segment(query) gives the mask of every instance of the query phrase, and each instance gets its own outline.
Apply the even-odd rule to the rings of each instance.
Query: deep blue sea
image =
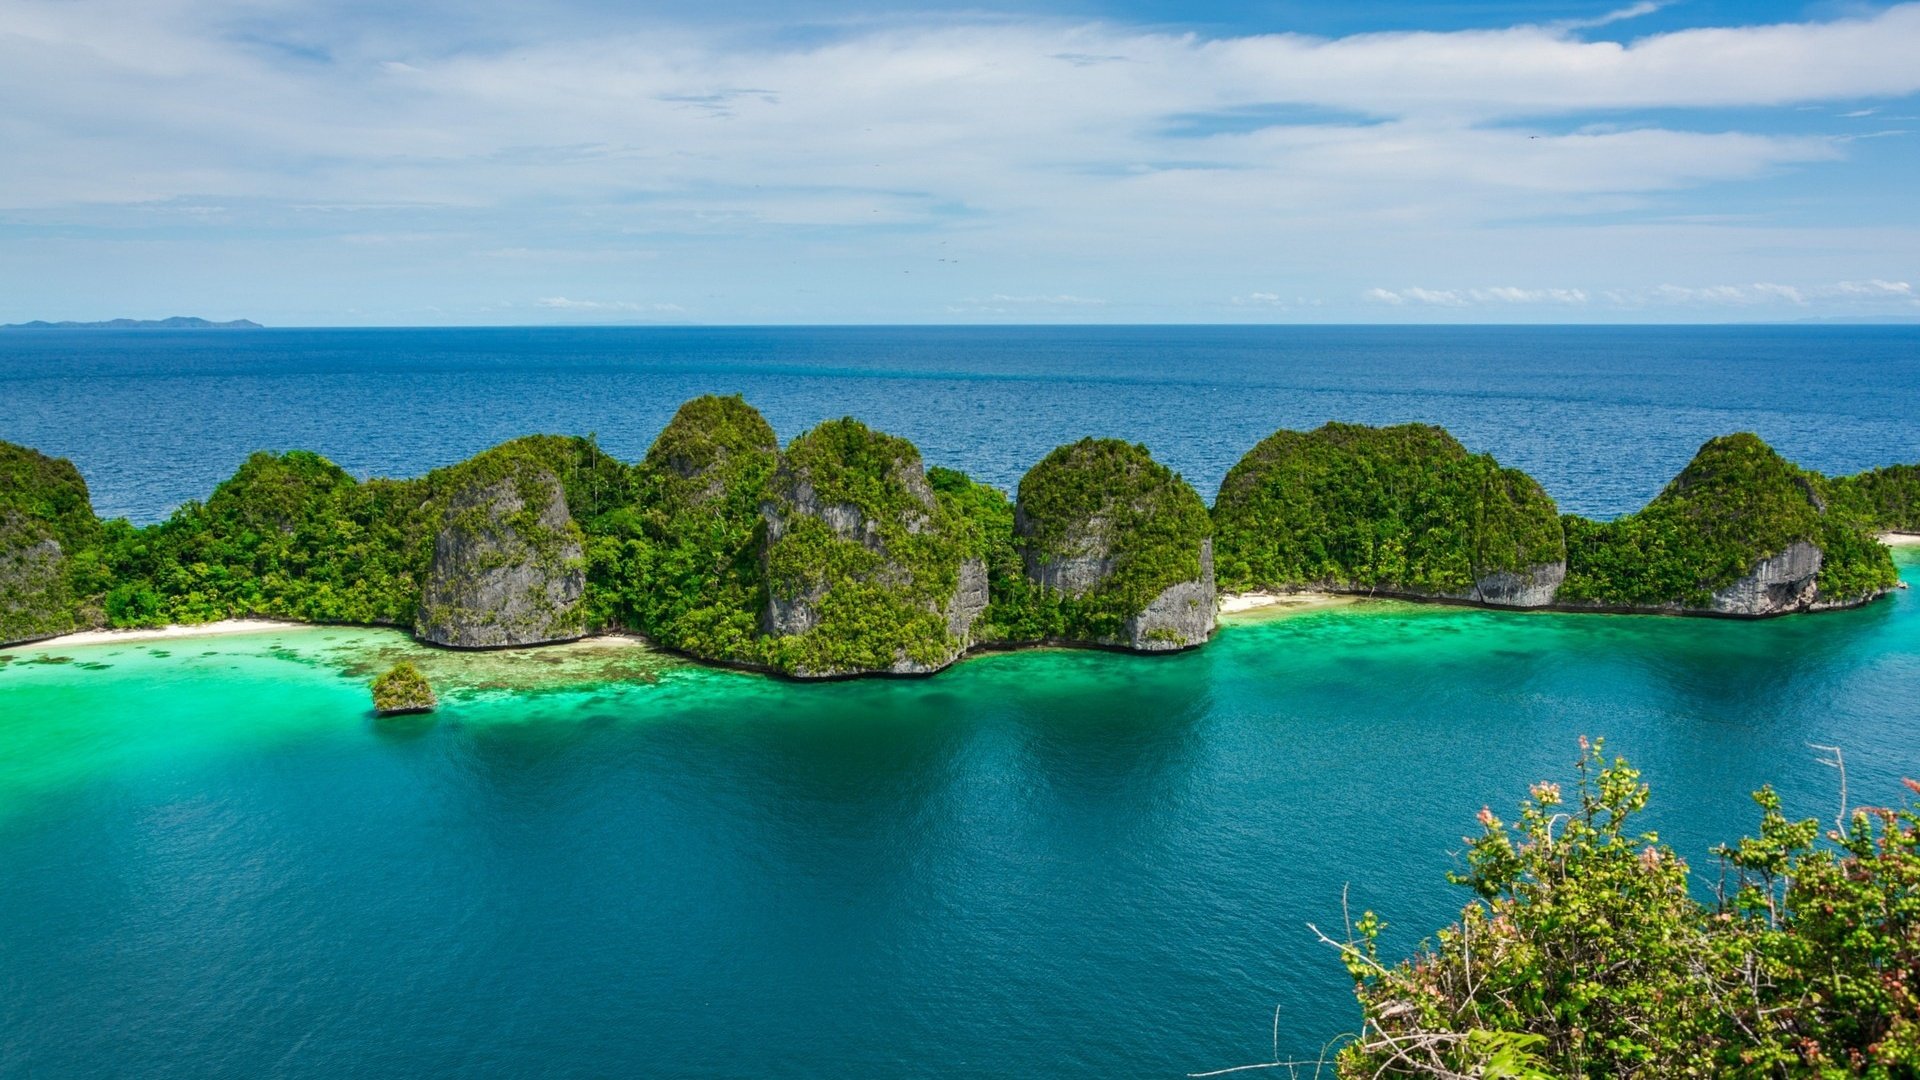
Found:
[[[0,1079],[732,1077],[1115,1080],[1311,1056],[1359,1021],[1344,970],[1307,924],[1338,934],[1344,898],[1389,920],[1385,949],[1402,956],[1471,898],[1443,881],[1483,805],[1506,813],[1535,779],[1567,781],[1581,734],[1633,758],[1655,790],[1646,820],[1712,884],[1711,847],[1756,827],[1748,791],[1772,781],[1795,817],[1835,814],[1840,779],[1812,744],[1843,746],[1853,803],[1893,803],[1920,768],[1920,587],[1858,610],[1757,622],[1487,611],[1385,602],[1231,619],[1206,648],[1154,658],[1060,649],[988,654],[929,679],[795,685],[607,642],[479,654],[422,648],[394,630],[292,627],[252,635],[32,646],[0,652]],[[308,331],[0,334],[0,436],[74,458],[106,511],[148,521],[207,491],[255,447],[313,447],[359,473],[412,474],[528,431],[595,432],[620,455],[638,457],[680,400],[703,391],[745,392],[788,438],[821,418],[851,413],[917,440],[928,457],[1008,485],[1054,444],[1089,433],[1139,438],[1210,493],[1231,461],[1274,427],[1428,419],[1538,475],[1567,508],[1608,515],[1644,502],[1710,434],[1751,428],[1803,463],[1836,473],[1920,457],[1920,329],[1199,329]],[[369,715],[367,676],[404,656],[424,666],[444,700],[432,716],[380,722]],[[1920,586],[1919,548],[1897,555],[1904,580]]]
[[[357,475],[414,475],[523,433],[596,434],[612,453],[639,458],[679,403],[702,392],[744,393],[787,440],[819,421],[849,414],[918,443],[925,458],[1008,488],[1052,447],[1090,434],[1141,441],[1210,500],[1230,464],[1273,430],[1328,421],[1441,423],[1468,445],[1536,475],[1565,510],[1608,517],[1643,505],[1709,436],[1752,429],[1802,465],[1834,473],[1920,459],[1920,327],[1688,327],[1684,328],[1191,327],[337,330],[0,332],[0,437],[73,459],[89,480],[100,513],[151,522],[188,498],[203,498],[253,450],[303,448],[322,453]]]

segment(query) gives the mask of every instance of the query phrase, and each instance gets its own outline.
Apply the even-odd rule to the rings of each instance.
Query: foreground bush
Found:
[[[1842,830],[1822,834],[1815,820],[1788,821],[1770,788],[1754,795],[1763,812],[1759,835],[1718,851],[1723,870],[1714,903],[1694,899],[1687,865],[1651,833],[1634,831],[1631,819],[1645,806],[1649,791],[1623,759],[1610,763],[1584,741],[1578,784],[1569,804],[1554,783],[1536,784],[1512,825],[1482,810],[1480,835],[1469,841],[1465,872],[1449,877],[1479,895],[1412,960],[1389,967],[1377,954],[1380,920],[1370,911],[1354,924],[1342,952],[1364,1012],[1364,1027],[1338,1057],[1342,1077],[1920,1077],[1920,816],[1915,810],[1855,809]]]

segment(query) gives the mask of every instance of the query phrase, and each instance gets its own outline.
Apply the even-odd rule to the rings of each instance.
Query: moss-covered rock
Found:
[[[536,448],[508,443],[434,477],[441,513],[416,624],[416,635],[431,643],[462,648],[489,648],[531,645],[576,639],[586,632],[584,536],[570,513],[565,486]]]
[[[1212,530],[1205,503],[1181,477],[1154,461],[1145,447],[1118,440],[1089,438],[1054,450],[1024,476],[1019,486],[1015,525],[1029,596],[1009,598],[1007,608],[1024,602],[1036,611],[1045,637],[1151,651],[1175,650],[1204,643],[1214,628],[1216,610]]]
[[[1550,602],[1566,568],[1562,528],[1553,502],[1529,475],[1500,465],[1489,455],[1471,453],[1442,428],[1416,423],[1381,428],[1331,422],[1311,432],[1279,431],[1259,444],[1227,473],[1214,507],[1222,586],[1231,590],[1326,589],[1469,601],[1509,607],[1538,607]]]
[[[638,470],[634,527],[594,542],[628,569],[620,619],[662,645],[711,659],[751,663],[759,661],[758,628],[767,603],[763,564],[764,526],[761,509],[780,456],[777,437],[763,417],[740,397],[705,396],[685,403],[655,441]]]
[[[1787,462],[1755,434],[1743,433],[1710,439],[1676,478],[1643,510],[1605,523],[1567,517],[1568,573],[1559,595],[1560,604],[1614,609],[1755,616],[1855,605],[1881,595],[1897,583],[1887,549],[1877,542],[1870,523],[1826,497],[1826,481]]]
[[[967,528],[934,493],[914,445],[848,418],[824,423],[794,440],[785,452],[762,507],[767,598],[761,622],[760,652],[766,664],[800,677],[829,677],[871,672],[914,674],[935,671],[953,662],[967,649],[984,590],[985,567],[970,550]]]
[[[424,674],[412,662],[401,660],[372,681],[370,689],[375,710],[382,717],[429,712],[438,706],[437,698]]]
[[[68,632],[84,624],[76,581],[75,556],[85,554],[99,542],[100,526],[94,515],[86,483],[71,462],[0,441],[0,644],[31,640]]]

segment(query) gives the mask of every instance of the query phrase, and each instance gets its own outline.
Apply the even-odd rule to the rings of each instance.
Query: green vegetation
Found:
[[[1443,429],[1419,423],[1377,428],[1331,422],[1312,432],[1279,431],[1259,444],[1227,473],[1214,508],[1221,586],[1233,590],[1309,587],[1470,595],[1477,581],[1496,572],[1524,574],[1531,568],[1560,563],[1565,553],[1555,505],[1534,480],[1518,470],[1501,468],[1491,456],[1471,454]]]
[[[1145,447],[1118,440],[1089,438],[1055,449],[1021,479],[1015,524],[1025,574],[1005,579],[988,612],[988,623],[1012,640],[1046,639],[1119,642],[1127,639],[1126,624],[1172,585],[1203,579],[1202,551],[1212,534],[1212,523],[1202,498],[1177,474],[1153,460]]]
[[[113,584],[103,599],[107,621],[116,627],[192,623],[255,614],[317,622],[411,626],[415,620],[437,533],[445,524],[455,494],[512,476],[528,505],[511,525],[551,545],[566,539],[537,524],[544,501],[533,478],[545,471],[561,481],[575,518],[591,524],[617,511],[630,495],[628,467],[600,451],[592,439],[534,435],[517,439],[417,479],[356,481],[337,466],[312,452],[256,453],[204,503],[188,503],[159,525],[137,530],[121,521],[107,523],[101,556]]]
[[[101,528],[92,511],[86,483],[68,460],[51,458],[27,448],[0,441],[0,642],[42,637],[72,630],[84,621],[78,606],[79,599],[88,595],[100,574],[94,551]]]
[[[1828,481],[1832,500],[1856,515],[1875,530],[1920,533],[1920,465],[1894,465]]]
[[[759,662],[757,630],[767,599],[761,556],[765,527],[760,508],[780,455],[773,428],[740,397],[703,396],[682,405],[635,471],[635,496],[627,508],[602,520],[589,534],[590,584],[598,593],[604,620],[640,630],[662,645],[696,655],[737,662]]]
[[[1191,487],[1135,444],[1091,438],[1054,450],[1021,480],[1018,502],[949,468],[924,471],[914,446],[847,419],[820,425],[782,451],[771,426],[740,397],[702,396],[683,405],[639,465],[623,464],[588,437],[521,437],[415,479],[359,481],[313,452],[255,453],[208,497],[147,528],[93,517],[84,482],[71,464],[0,442],[0,641],[42,637],[89,625],[145,626],[257,615],[316,622],[436,627],[494,620],[500,638],[537,640],[625,628],[693,656],[810,674],[938,668],[971,643],[1065,640],[1149,647],[1197,643],[1187,619],[1209,603],[1197,587],[1175,613],[1142,614],[1173,585],[1201,582],[1208,539],[1227,589],[1322,587],[1490,599],[1489,581],[1541,603],[1564,559],[1568,574],[1556,600],[1578,605],[1693,609],[1801,540],[1821,548],[1817,605],[1865,600],[1897,580],[1875,529],[1920,529],[1920,466],[1898,466],[1831,480],[1791,465],[1751,434],[1715,438],[1648,508],[1606,524],[1558,515],[1536,482],[1426,425],[1373,428],[1341,424],[1271,435],[1230,470],[1211,514]],[[543,602],[558,614],[538,627]]]
[[[1616,606],[1709,605],[1715,592],[1752,573],[1757,563],[1803,541],[1819,546],[1824,556],[1818,577],[1818,598],[1830,601],[1856,600],[1891,587],[1897,579],[1889,554],[1875,539],[1871,526],[1845,505],[1826,499],[1827,481],[1786,461],[1755,435],[1742,433],[1715,438],[1706,443],[1682,472],[1645,509],[1604,524],[1572,516],[1565,518],[1569,569],[1559,594],[1560,601]]]
[[[1699,903],[1686,863],[1653,834],[1632,827],[1650,794],[1636,771],[1583,741],[1574,801],[1564,806],[1558,784],[1536,784],[1512,826],[1483,809],[1480,835],[1468,842],[1466,873],[1449,876],[1478,897],[1410,961],[1390,966],[1378,956],[1379,919],[1370,911],[1355,922],[1341,950],[1363,1009],[1364,1028],[1338,1055],[1341,1077],[1856,1077],[1895,1078],[1920,1076],[1920,808],[1843,810],[1844,829],[1824,833],[1815,820],[1789,821],[1771,788],[1754,794],[1762,815],[1759,835],[1718,850],[1722,865],[1716,903]]]
[[[428,711],[438,706],[437,698],[424,674],[412,662],[401,660],[371,682],[372,701],[377,712],[384,716]]]
[[[1012,500],[1000,489],[976,482],[961,471],[940,467],[928,469],[928,480],[962,540],[965,557],[979,560],[986,569],[990,602],[973,629],[976,642],[1026,642],[1060,636],[1057,606],[1040,604],[1040,594],[1026,578],[1020,544],[1015,532],[1016,514]]]
[[[908,441],[876,432],[850,418],[822,423],[791,442],[770,485],[766,567],[769,602],[768,635],[760,641],[766,663],[793,673],[825,674],[872,670],[937,669],[965,648],[965,636],[949,627],[949,610],[959,589],[961,565],[975,540],[963,520],[957,522],[926,479],[917,450]]]
[[[426,490],[418,481],[375,481],[362,485],[326,459],[307,451],[254,454],[203,503],[187,503],[161,524],[137,531],[122,521],[108,523],[102,557],[114,581],[103,602],[111,626],[138,626],[202,622],[254,613],[313,622],[410,624],[431,547],[433,529],[425,514]]]

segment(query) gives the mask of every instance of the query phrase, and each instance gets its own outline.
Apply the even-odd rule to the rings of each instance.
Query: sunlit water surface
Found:
[[[1920,775],[1920,593],[1906,592],[1861,611],[1760,623],[1498,613],[1383,603],[1233,623],[1206,649],[1163,659],[1046,650],[980,657],[930,680],[798,686],[608,646],[474,656],[420,650],[392,632],[326,629],[64,649],[16,648],[0,666],[0,1076],[282,1077],[401,1076],[1157,1077],[1268,1059],[1276,1004],[1284,1053],[1309,1055],[1357,1020],[1339,962],[1306,925],[1338,931],[1342,894],[1390,919],[1389,946],[1403,952],[1467,899],[1441,882],[1483,802],[1506,807],[1536,778],[1566,779],[1579,734],[1600,735],[1643,767],[1656,795],[1648,821],[1705,873],[1710,846],[1753,827],[1747,791],[1773,780],[1797,814],[1832,814],[1838,779],[1807,744],[1844,746],[1854,801],[1896,801],[1900,775]],[[448,700],[435,716],[381,722],[369,717],[365,677],[400,654],[421,656]]]

